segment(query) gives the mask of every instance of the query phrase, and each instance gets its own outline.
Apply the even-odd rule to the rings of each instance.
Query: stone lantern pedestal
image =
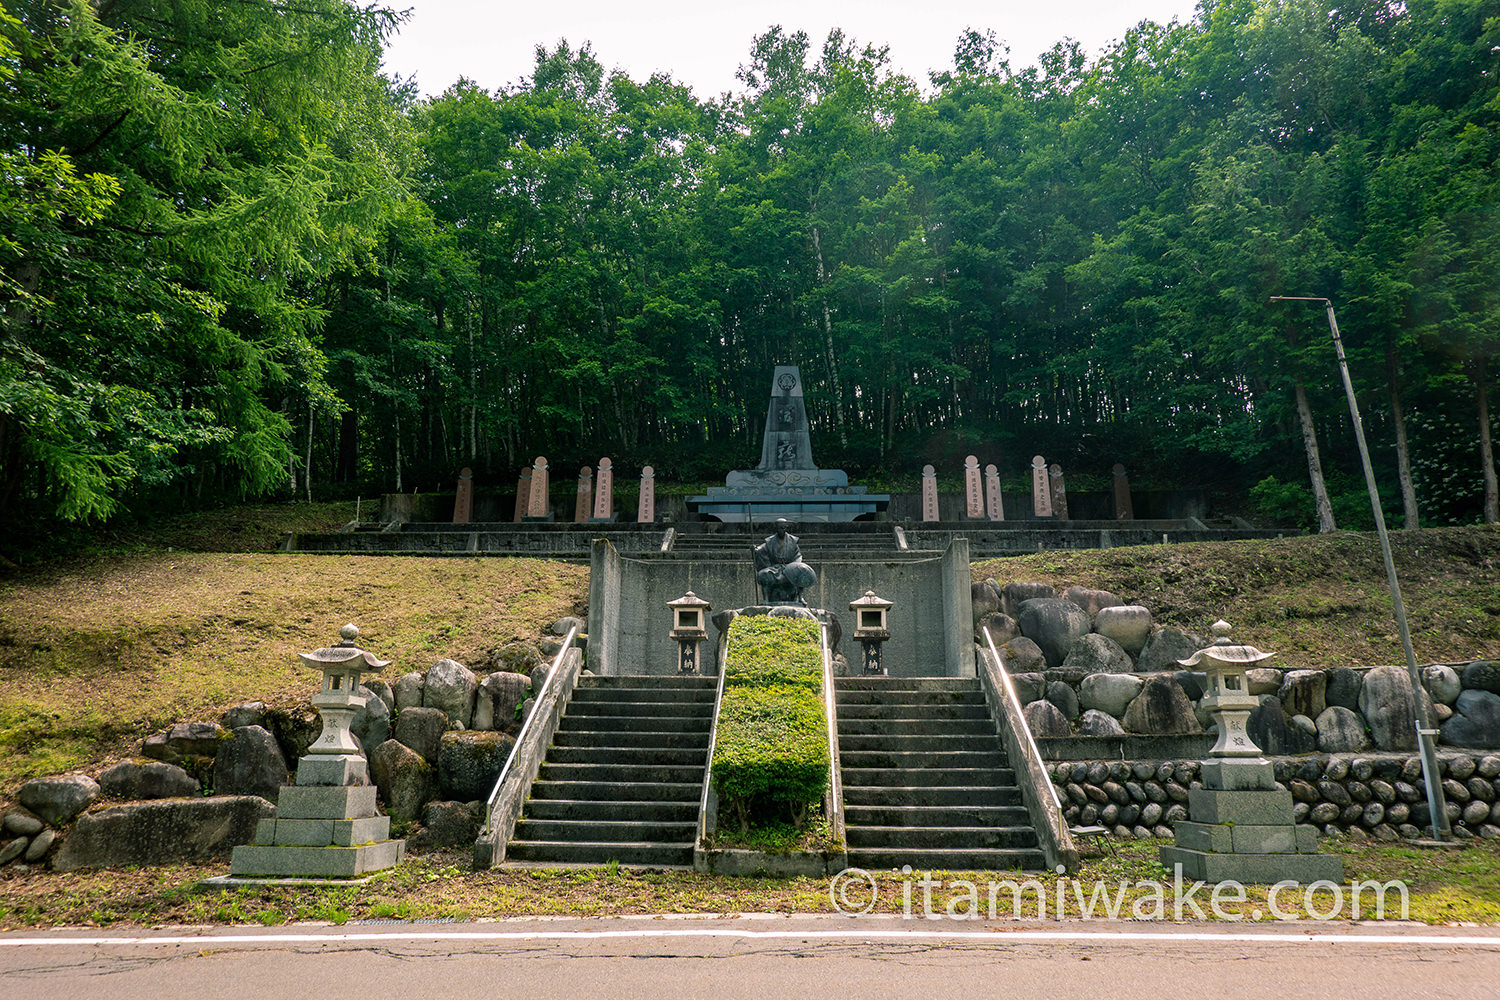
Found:
[[[297,765],[296,784],[279,789],[276,818],[259,822],[254,843],[233,848],[231,876],[351,877],[392,867],[404,858],[405,840],[389,840],[390,817],[377,815],[375,786],[370,782],[366,761],[349,725],[366,698],[359,688],[363,670],[389,665],[354,645],[359,630],[351,624],[341,629],[342,643],[298,656],[305,664],[322,669],[322,688],[311,700],[322,716],[323,731]]]
[[[1203,788],[1189,790],[1189,820],[1174,825],[1175,845],[1159,849],[1162,863],[1169,868],[1181,865],[1183,877],[1210,882],[1273,883],[1286,880],[1302,883],[1343,879],[1340,858],[1317,854],[1317,830],[1314,826],[1294,824],[1291,792],[1277,788],[1272,764],[1264,759],[1246,731],[1246,720],[1258,701],[1248,693],[1245,670],[1272,656],[1249,646],[1234,646],[1228,637],[1230,626],[1221,620],[1213,625],[1216,643],[1179,662],[1188,669],[1203,669],[1208,675],[1208,691],[1203,700],[1218,726],[1218,741],[1201,768]]]

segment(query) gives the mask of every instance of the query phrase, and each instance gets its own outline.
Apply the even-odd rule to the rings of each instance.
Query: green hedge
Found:
[[[723,807],[737,817],[743,830],[753,821],[791,815],[798,823],[821,801],[828,784],[829,758],[826,720],[822,698],[822,668],[818,625],[806,619],[740,616],[731,623],[724,667],[725,683],[712,766],[714,784]]]

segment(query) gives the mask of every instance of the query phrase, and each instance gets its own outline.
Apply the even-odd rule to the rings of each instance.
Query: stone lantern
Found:
[[[693,674],[698,672],[698,645],[706,637],[705,614],[710,608],[710,603],[696,596],[690,589],[682,598],[666,603],[673,612],[673,626],[670,636],[679,643],[679,672],[683,674]]]
[[[1233,645],[1229,637],[1231,626],[1221,619],[1210,628],[1215,637],[1212,645],[1179,662],[1184,667],[1204,670],[1207,676],[1207,689],[1201,703],[1212,714],[1218,729],[1217,741],[1209,756],[1221,758],[1258,758],[1262,752],[1249,735],[1247,727],[1249,715],[1258,707],[1258,699],[1249,693],[1246,670],[1272,657],[1275,653],[1264,653],[1252,646]]]
[[[863,673],[867,676],[885,674],[881,653],[881,645],[890,638],[887,620],[887,613],[894,602],[878,597],[873,590],[867,590],[863,596],[849,603],[849,607],[855,614],[855,630],[852,636],[861,643],[863,652]]]
[[[361,690],[362,673],[368,669],[379,669],[390,664],[355,646],[360,631],[354,624],[347,624],[339,631],[343,642],[298,655],[303,664],[320,669],[322,673],[320,691],[310,700],[320,713],[322,724],[320,736],[308,747],[308,754],[299,764],[299,783],[350,785],[369,783],[368,769],[361,745],[351,730],[354,717],[365,704],[367,693]],[[311,765],[317,777],[317,782],[302,779],[301,770]]]

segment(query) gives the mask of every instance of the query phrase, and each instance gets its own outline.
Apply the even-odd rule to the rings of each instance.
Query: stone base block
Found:
[[[258,845],[317,846],[357,846],[389,839],[390,818],[386,815],[367,818],[348,820],[320,819],[271,819],[261,821],[258,825],[254,842]]]
[[[314,786],[295,785],[281,787],[278,794],[277,819],[355,819],[372,818],[377,815],[376,803],[377,789],[374,785],[354,786]]]
[[[378,843],[349,847],[338,846],[246,845],[234,847],[231,860],[231,874],[237,876],[281,876],[350,877],[391,867],[404,860],[405,840],[387,840]]]
[[[299,759],[296,775],[296,785],[301,786],[365,786],[371,784],[366,759],[361,755],[325,755],[309,754]]]
[[[1183,878],[1208,882],[1235,881],[1246,884],[1271,884],[1287,880],[1303,884],[1321,880],[1341,882],[1343,877],[1341,860],[1333,856],[1313,854],[1216,854],[1174,846],[1160,847],[1160,860],[1169,870],[1181,864]]]
[[[1291,825],[1293,802],[1290,792],[1283,790],[1230,791],[1206,788],[1189,790],[1189,814],[1192,821],[1211,824],[1226,823],[1268,826]]]
[[[1206,789],[1229,791],[1275,790],[1274,769],[1270,762],[1260,759],[1230,760],[1219,759],[1203,762],[1201,769],[1203,783]]]

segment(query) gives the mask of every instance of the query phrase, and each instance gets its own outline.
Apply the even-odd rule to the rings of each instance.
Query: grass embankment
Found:
[[[1233,624],[1233,638],[1279,654],[1273,665],[1301,668],[1405,663],[1379,545],[1374,534],[1343,533],[1270,540],[1050,552],[974,564],[973,579],[994,578],[999,584],[1033,580],[1063,589],[1071,585],[1103,589],[1152,611],[1155,621],[1203,634],[1221,616]],[[1475,526],[1392,533],[1394,557],[1415,651],[1420,663],[1500,658],[1500,526]]]
[[[388,680],[446,657],[479,666],[492,648],[517,639],[535,639],[541,626],[583,609],[587,595],[587,568],[532,559],[429,559],[161,551],[71,564],[0,582],[0,790],[8,791],[27,777],[94,766],[128,751],[132,742],[179,720],[215,720],[227,706],[255,698],[274,705],[302,701],[316,690],[316,678],[298,664],[295,654],[337,642],[338,627],[351,620],[362,628],[362,645],[393,664],[381,673]]]
[[[199,879],[223,874],[223,863],[67,874],[44,872],[0,874],[0,930],[52,926],[137,926],[283,923],[314,920],[337,922],[389,919],[481,919],[524,915],[607,916],[658,913],[831,913],[828,880],[708,876],[686,871],[636,871],[614,868],[469,870],[467,854],[453,852],[416,857],[364,886],[321,888],[256,887],[224,892],[199,892],[193,887]],[[1343,858],[1346,881],[1401,879],[1410,887],[1410,919],[1432,924],[1500,922],[1500,844],[1475,841],[1462,851],[1424,851],[1402,846],[1325,842],[1322,848]],[[1174,919],[1170,876],[1156,860],[1157,843],[1131,842],[1119,845],[1114,856],[1089,861],[1078,875],[1064,880],[1050,874],[933,872],[932,915],[973,913],[960,878],[977,885],[978,917],[988,919],[988,882],[1037,880],[1048,902],[1047,918],[1056,919],[1055,901],[1061,889],[1068,918],[1081,915],[1075,891],[1089,900],[1100,883],[1112,900],[1126,884],[1118,915],[1129,918],[1138,900],[1145,919]],[[908,891],[914,915],[923,916],[922,872],[915,872],[905,887],[899,873],[877,873],[878,897],[872,912],[900,914]],[[1333,909],[1334,895],[1322,889],[1306,911],[1302,889],[1280,893],[1279,910],[1303,917],[1296,926],[1310,930],[1309,912],[1324,914]],[[1266,887],[1248,886],[1244,902],[1226,902],[1221,912],[1270,923]],[[1158,915],[1139,881],[1165,883],[1166,908]],[[1022,888],[1020,917],[1038,918],[1036,889]],[[1011,890],[1000,888],[996,916],[1005,921],[1013,915]],[[1387,894],[1386,920],[1401,917],[1397,895]],[[1211,920],[1208,887],[1192,897]],[[1339,920],[1353,916],[1347,888]],[[1361,916],[1370,920],[1372,895],[1364,894]],[[851,890],[852,904],[869,898]],[[1105,916],[1104,907],[1094,906],[1093,916]],[[1183,917],[1197,918],[1185,904]]]

